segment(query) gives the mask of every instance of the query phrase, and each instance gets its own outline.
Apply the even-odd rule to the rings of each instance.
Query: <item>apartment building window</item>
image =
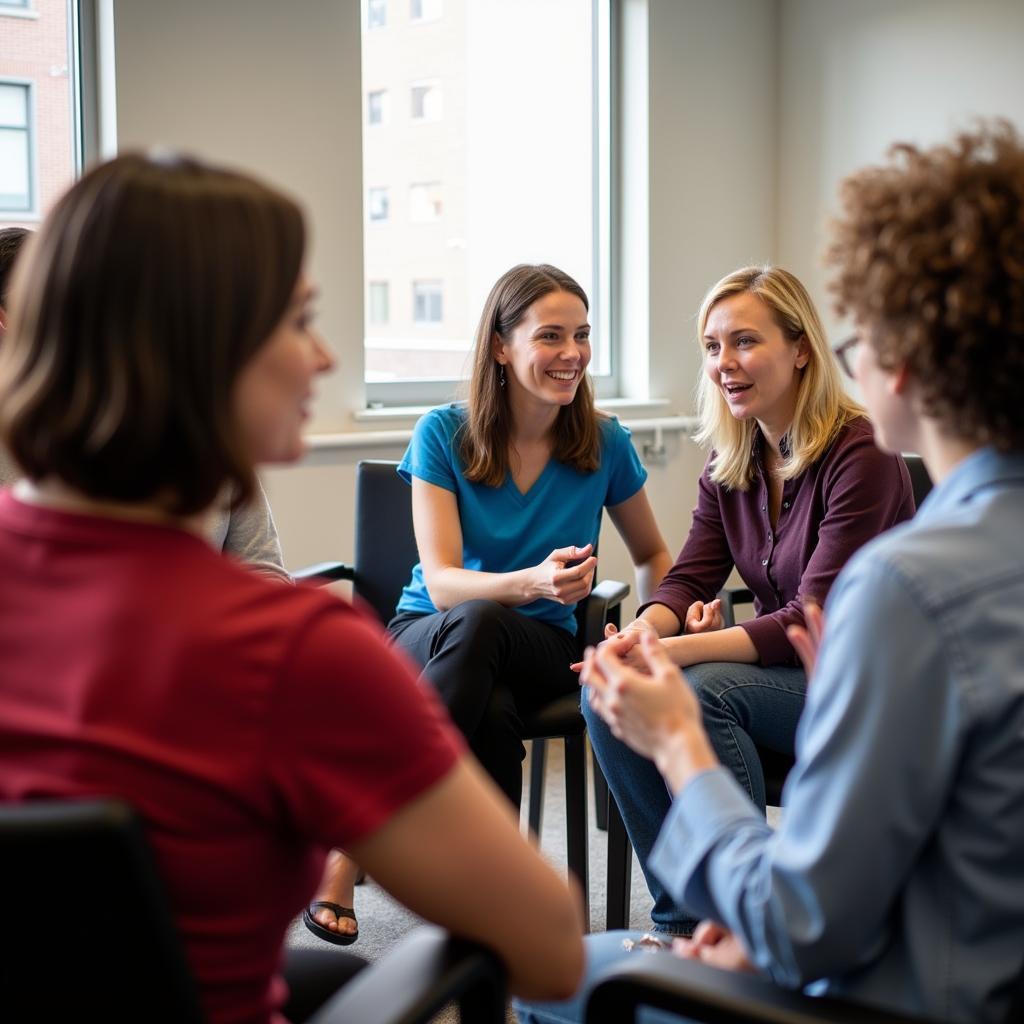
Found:
[[[364,231],[365,294],[364,361],[367,402],[377,405],[421,405],[451,400],[457,381],[466,375],[475,327],[488,291],[500,274],[519,262],[550,262],[574,276],[590,296],[594,346],[591,370],[602,396],[616,389],[608,330],[610,195],[610,128],[611,8],[620,0],[544,0],[540,3],[415,0],[393,0],[388,33],[365,33],[362,55],[363,91],[389,90],[393,107],[386,132],[365,128],[363,140],[363,180],[368,185],[388,181],[395,202],[386,231]],[[389,305],[387,324],[380,322],[370,284],[389,281],[401,299]],[[539,38],[546,54],[557,54],[538,74],[523,74],[522,53],[536,53]],[[412,23],[432,20],[429,30],[415,31]]]
[[[30,84],[0,81],[0,212],[7,214],[26,213],[34,209],[32,113]]]
[[[0,12],[4,8],[12,8],[24,10],[29,10],[29,0],[0,0]]]
[[[409,210],[410,220],[414,223],[422,223],[435,222],[441,219],[443,208],[440,182],[416,183],[410,186],[409,203]]]
[[[387,0],[367,0],[367,29],[374,29],[386,27],[387,15]]]
[[[418,324],[441,324],[443,317],[442,283],[438,281],[414,281],[413,286],[413,321]]]
[[[440,82],[436,80],[414,83],[411,88],[411,116],[413,120],[436,121],[442,119],[442,95]]]
[[[387,90],[374,90],[367,93],[367,120],[370,125],[376,125],[384,123],[387,119],[389,103]]]
[[[442,15],[443,4],[443,0],[410,0],[410,20],[415,21],[423,21],[439,19]]]
[[[375,222],[383,222],[389,219],[389,190],[385,187],[375,187],[368,190],[368,201],[367,205],[369,220]]]
[[[370,281],[369,286],[369,320],[371,324],[384,325],[389,322],[389,283],[385,281]]]

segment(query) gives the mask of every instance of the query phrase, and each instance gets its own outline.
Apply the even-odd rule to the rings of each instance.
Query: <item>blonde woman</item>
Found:
[[[914,513],[911,483],[902,458],[879,452],[863,410],[845,394],[816,310],[800,280],[781,268],[757,265],[728,274],[707,293],[698,316],[698,337],[705,363],[697,398],[702,427],[697,439],[712,448],[702,474],[691,529],[678,558],[636,620],[604,642],[628,660],[640,654],[634,648],[644,631],[658,635],[673,662],[683,667],[700,700],[707,729],[717,755],[763,810],[764,781],[756,745],[790,753],[806,690],[806,676],[786,635],[789,626],[802,625],[804,601],[823,603],[836,576],[851,555],[868,540]],[[688,934],[695,923],[671,900],[646,863],[671,801],[655,764],[631,751],[585,703],[591,741],[617,800],[655,902],[652,917],[658,930]],[[715,596],[735,566],[756,599],[753,620],[724,629]]]

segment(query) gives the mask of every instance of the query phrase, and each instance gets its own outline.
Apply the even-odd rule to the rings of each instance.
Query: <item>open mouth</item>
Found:
[[[579,371],[575,370],[558,371],[556,370],[548,370],[546,375],[558,381],[565,382],[570,382],[575,380],[579,376]]]
[[[737,395],[751,388],[752,384],[738,384],[730,383],[722,385],[723,387],[729,397]]]

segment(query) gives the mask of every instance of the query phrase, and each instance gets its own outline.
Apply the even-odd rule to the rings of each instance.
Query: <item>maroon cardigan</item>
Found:
[[[754,596],[755,617],[742,625],[756,648],[761,665],[799,663],[785,632],[790,624],[803,624],[803,600],[810,597],[822,605],[834,580],[851,555],[865,543],[897,523],[913,517],[915,509],[909,474],[901,457],[883,453],[875,446],[870,422],[861,416],[845,425],[822,457],[796,478],[784,482],[781,512],[774,532],[770,526],[761,432],[755,432],[754,453],[756,479],[746,491],[729,490],[709,480],[710,456],[699,481],[699,495],[689,534],[676,562],[642,610],[655,603],[667,606],[683,623],[690,603],[713,600],[735,566]]]

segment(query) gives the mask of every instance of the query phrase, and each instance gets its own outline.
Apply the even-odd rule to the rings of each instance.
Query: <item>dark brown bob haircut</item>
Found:
[[[461,454],[466,466],[465,476],[469,481],[500,487],[508,475],[511,428],[511,412],[507,391],[499,382],[499,365],[494,356],[493,343],[496,337],[505,339],[523,318],[532,304],[549,293],[563,291],[575,295],[589,311],[587,294],[571,276],[550,265],[519,264],[499,277],[488,296],[475,334],[472,376],[469,383],[468,417],[460,434]],[[554,426],[552,457],[582,473],[596,471],[600,462],[600,432],[590,377],[584,373],[571,404],[560,409]]]
[[[55,206],[13,274],[12,322],[0,351],[0,438],[29,479],[56,478],[90,498],[128,504],[155,503],[172,515],[192,515],[209,507],[227,483],[241,502],[251,496],[254,480],[252,462],[242,445],[234,413],[234,385],[241,369],[273,332],[289,306],[300,271],[305,245],[304,218],[294,202],[250,177],[174,154],[128,154],[96,167],[71,188]]]
[[[888,165],[864,169],[847,178],[841,187],[842,213],[834,225],[828,260],[834,270],[832,285],[840,315],[853,314],[884,369],[906,365],[922,398],[923,411],[949,436],[1005,450],[1024,448],[1024,418],[1021,414],[1021,382],[1024,378],[1024,150],[1018,132],[1006,121],[995,121],[958,136],[952,144],[923,149],[905,143],[892,147]]]

